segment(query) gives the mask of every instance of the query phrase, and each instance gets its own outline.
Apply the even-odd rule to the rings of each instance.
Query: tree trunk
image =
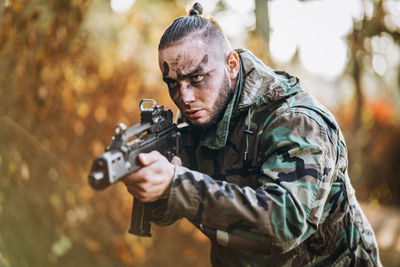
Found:
[[[263,50],[262,56],[265,60],[267,64],[271,65],[272,63],[269,46],[270,38],[270,32],[269,9],[269,0],[255,0],[255,6],[256,26],[255,33],[260,36],[263,41],[263,46],[262,50]]]

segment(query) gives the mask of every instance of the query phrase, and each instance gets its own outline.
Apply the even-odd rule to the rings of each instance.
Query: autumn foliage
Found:
[[[136,1],[133,9],[122,15],[113,14],[108,1],[72,0],[7,0],[1,2],[0,11],[0,227],[0,266],[208,266],[208,243],[203,235],[184,220],[173,227],[160,229],[155,226],[152,239],[136,237],[127,233],[130,221],[132,198],[120,183],[102,192],[95,192],[86,181],[91,162],[108,144],[115,125],[121,121],[130,126],[139,122],[138,104],[142,98],[152,98],[176,112],[158,71],[157,46],[162,32],[173,19],[184,14],[185,1]],[[355,136],[353,129],[356,100],[337,114],[343,125],[351,155],[350,161],[357,166],[349,171],[355,178],[359,196],[362,200],[394,205],[400,204],[400,168],[398,162],[400,155],[400,128],[396,113],[398,109],[395,103],[384,99],[367,101],[362,106],[361,125]],[[249,47],[258,47],[263,38],[254,38],[254,42],[249,41]]]
[[[174,266],[175,261],[170,258],[171,249],[166,249],[170,242],[179,242],[182,238],[187,240],[174,248],[173,254],[178,255],[183,251],[184,255],[180,262],[208,264],[207,258],[199,259],[207,251],[207,244],[201,241],[199,250],[186,251],[181,246],[193,239],[193,227],[184,223],[170,230],[168,239],[162,239],[155,229],[153,239],[138,238],[127,233],[129,227],[132,198],[120,184],[101,192],[94,192],[86,181],[91,161],[103,151],[113,133],[114,126],[120,121],[130,126],[139,122],[138,105],[141,98],[154,98],[160,103],[173,108],[156,68],[157,39],[161,34],[162,26],[154,32],[150,30],[154,21],[148,18],[154,14],[145,4],[137,3],[138,8],[143,10],[140,16],[126,15],[121,22],[116,20],[106,1],[95,5],[90,1],[61,1],[6,1],[2,6],[0,26],[0,100],[0,141],[0,228],[8,231],[0,231],[0,266],[144,266]],[[99,14],[103,15],[105,20],[115,20],[102,28],[96,28]],[[173,3],[159,1],[159,8],[175,7]],[[122,49],[122,31],[128,31],[123,38],[130,38]],[[158,22],[164,21],[164,27],[171,17],[161,17]]]

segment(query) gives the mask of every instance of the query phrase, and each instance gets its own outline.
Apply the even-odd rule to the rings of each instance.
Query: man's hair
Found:
[[[217,42],[222,50],[230,50],[230,45],[223,32],[220,26],[214,19],[201,16],[203,9],[200,3],[196,2],[193,6],[188,15],[180,17],[174,20],[170,26],[166,29],[160,40],[158,48],[160,50],[164,48],[169,47],[174,45],[182,39],[190,34],[195,33],[199,33],[204,39],[207,43],[211,42]]]

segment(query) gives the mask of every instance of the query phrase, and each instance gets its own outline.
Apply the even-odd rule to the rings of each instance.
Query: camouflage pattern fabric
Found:
[[[333,116],[327,110],[300,87],[298,79],[283,72],[273,72],[247,50],[238,50],[242,67],[234,96],[227,108],[223,118],[215,127],[204,132],[190,127],[184,135],[185,152],[181,155],[185,165],[176,167],[169,198],[154,209],[154,221],[161,225],[168,225],[183,217],[199,228],[211,241],[211,263],[216,266],[381,266],[375,236],[357,201],[347,173],[347,150],[342,134]]]

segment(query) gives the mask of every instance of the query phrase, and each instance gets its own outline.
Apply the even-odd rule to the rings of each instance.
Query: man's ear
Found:
[[[235,51],[231,51],[227,56],[226,61],[228,69],[230,79],[236,79],[239,71],[240,65],[238,53]]]

